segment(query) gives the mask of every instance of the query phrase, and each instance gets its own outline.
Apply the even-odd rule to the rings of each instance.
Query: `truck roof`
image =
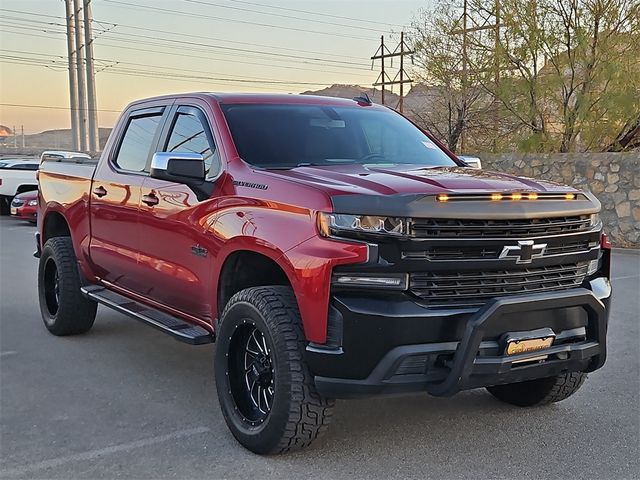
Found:
[[[314,95],[271,93],[247,93],[225,92],[191,92],[189,93],[184,93],[165,95],[143,99],[133,102],[134,104],[156,100],[166,100],[186,98],[199,98],[206,101],[213,101],[224,104],[239,104],[243,103],[260,104],[305,104],[335,106],[354,106],[359,103],[351,99]],[[377,108],[387,108],[376,104],[372,105]]]

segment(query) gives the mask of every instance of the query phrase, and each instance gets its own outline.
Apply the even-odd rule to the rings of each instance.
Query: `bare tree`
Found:
[[[476,73],[467,68],[461,54],[464,38],[460,35],[450,33],[462,27],[459,11],[448,2],[437,3],[433,10],[422,10],[414,20],[412,26],[412,47],[416,52],[414,60],[416,67],[413,73],[415,79],[422,84],[422,104],[413,107],[409,113],[416,121],[439,137],[452,151],[478,147],[481,137],[474,136],[474,130],[493,128],[488,118],[490,100],[478,85]]]

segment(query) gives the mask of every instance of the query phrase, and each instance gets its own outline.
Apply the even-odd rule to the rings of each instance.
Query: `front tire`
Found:
[[[248,288],[234,295],[225,308],[218,332],[215,359],[215,374],[218,397],[226,423],[234,436],[244,447],[258,454],[284,453],[308,446],[325,430],[331,418],[334,400],[323,397],[317,392],[312,375],[304,360],[303,353],[306,344],[301,325],[299,312],[294,294],[290,288],[278,286]]]
[[[56,336],[74,335],[84,333],[91,329],[94,322],[97,308],[97,303],[84,297],[81,292],[81,282],[72,242],[70,237],[54,237],[47,241],[41,253],[38,272],[38,284],[40,308],[43,321],[47,329]]]
[[[518,383],[487,387],[487,390],[495,397],[503,402],[522,407],[535,407],[557,402],[564,400],[574,394],[583,384],[587,377],[587,374],[582,372],[573,372],[561,374],[557,376],[532,380]]]

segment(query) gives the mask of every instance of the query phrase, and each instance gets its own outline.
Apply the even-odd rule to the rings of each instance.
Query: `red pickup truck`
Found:
[[[610,245],[602,232],[599,203],[591,194],[549,182],[472,169],[431,136],[394,111],[372,103],[365,95],[351,100],[309,96],[196,93],[147,99],[129,104],[116,125],[98,163],[43,162],[39,174],[38,252],[39,259],[39,297],[43,321],[53,335],[81,334],[91,329],[99,302],[193,345],[217,342],[214,367],[219,403],[230,430],[242,445],[257,453],[285,452],[309,445],[330,421],[335,398],[402,392],[423,392],[444,397],[465,389],[484,387],[498,399],[519,406],[533,406],[566,399],[582,385],[587,375],[605,362],[608,303],[612,292],[609,280]]]

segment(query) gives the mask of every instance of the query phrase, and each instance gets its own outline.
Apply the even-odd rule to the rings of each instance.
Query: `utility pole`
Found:
[[[76,59],[74,45],[74,34],[73,13],[72,0],[65,0],[66,16],[67,46],[68,60],[69,82],[70,109],[71,123],[72,150],[79,150],[79,131],[78,127],[79,121],[79,112],[77,103],[78,93],[76,78]]]
[[[84,26],[86,67],[87,87],[88,126],[88,148],[91,153],[96,153],[99,149],[99,137],[96,98],[95,85],[95,77],[93,57],[93,40],[92,21],[91,0],[83,0]]]
[[[24,125],[21,125],[21,129],[22,145],[23,150],[25,147],[25,140],[24,129]]]
[[[73,0],[74,4],[74,18],[75,36],[76,58],[76,74],[78,89],[79,132],[79,149],[84,152],[87,151],[87,123],[86,94],[84,67],[84,55],[82,50],[83,46],[82,33],[82,25],[80,19],[80,0]]]
[[[412,79],[410,79],[404,69],[404,57],[408,55],[413,55],[416,51],[409,50],[404,39],[404,32],[401,32],[401,38],[400,42],[393,52],[389,51],[384,44],[384,36],[381,37],[381,45],[371,59],[374,60],[381,59],[381,72],[373,86],[382,86],[382,103],[384,106],[384,98],[385,86],[400,85],[400,96],[397,107],[400,112],[403,113],[403,106],[404,84],[408,83],[412,83]],[[392,80],[385,71],[385,59],[395,57],[400,57],[400,69]]]
[[[464,117],[462,118],[466,118],[466,112],[468,77],[468,26],[467,22],[468,16],[468,0],[464,0],[463,9],[463,43],[462,66],[463,71],[462,80],[463,113]],[[460,136],[461,147],[459,151],[465,152],[466,129],[464,123],[462,129]]]
[[[493,30],[495,38],[494,41],[494,81],[497,87],[500,81],[500,74],[501,68],[499,57],[500,46],[501,16],[501,7],[500,0],[495,0],[495,10],[494,14],[495,22],[490,24],[484,16],[481,24],[476,23],[469,13],[469,9],[468,0],[464,0],[463,4],[462,23],[462,29],[451,31],[450,35],[462,35],[462,84],[463,106],[464,114],[466,117],[469,64],[468,46],[470,33],[489,30]],[[461,135],[461,152],[465,151],[465,130],[464,126]],[[494,109],[494,120],[496,129],[499,119],[498,111]],[[493,141],[493,150],[496,150],[496,134]],[[473,27],[468,25],[470,18],[475,24]],[[475,69],[471,73],[479,73],[479,70]]]
[[[381,73],[377,78],[373,85],[375,86],[382,85],[381,100],[382,105],[385,105],[385,86],[386,82],[391,81],[390,77],[385,73],[385,58],[392,53],[388,49],[384,44],[384,37],[382,34],[380,42],[380,45],[378,49],[371,58],[372,62],[378,59],[381,59]]]
[[[17,149],[17,134],[16,127],[14,124],[13,129],[14,149]]]

